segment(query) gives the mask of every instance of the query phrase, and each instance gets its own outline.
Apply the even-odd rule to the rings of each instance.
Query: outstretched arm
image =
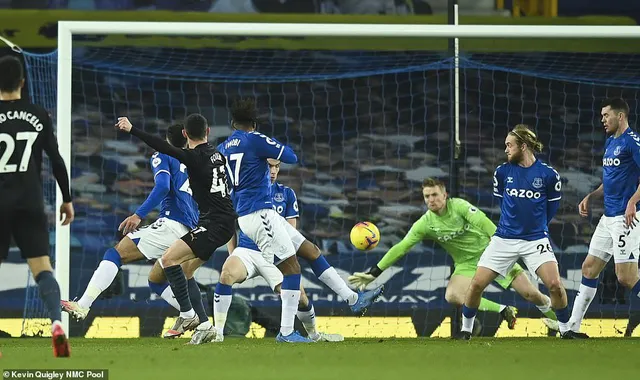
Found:
[[[132,126],[131,122],[125,117],[120,117],[115,127],[120,130],[131,134],[139,138],[149,146],[158,151],[173,157],[186,164],[189,158],[184,149],[177,148],[173,146],[166,141],[159,137],[152,135]]]

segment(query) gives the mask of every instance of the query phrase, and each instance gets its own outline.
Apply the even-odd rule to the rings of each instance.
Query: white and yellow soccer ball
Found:
[[[353,246],[359,250],[367,251],[375,248],[378,244],[380,240],[380,234],[378,229],[373,223],[369,222],[358,222],[352,229],[350,233],[350,239]]]

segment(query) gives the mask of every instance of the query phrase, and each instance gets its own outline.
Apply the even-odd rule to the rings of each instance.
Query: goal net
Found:
[[[531,125],[546,147],[540,157],[555,167],[563,178],[563,203],[549,229],[571,305],[581,280],[581,266],[593,231],[604,206],[595,200],[590,218],[579,218],[576,207],[584,195],[600,184],[604,134],[599,118],[600,103],[605,97],[623,96],[631,106],[631,125],[635,123],[638,104],[637,54],[565,52],[553,45],[548,52],[498,52],[463,50],[459,58],[459,88],[453,79],[455,61],[447,51],[394,51],[393,44],[380,44],[389,50],[287,50],[283,49],[82,47],[73,49],[72,78],[56,78],[57,53],[42,56],[26,54],[31,98],[56,114],[56,80],[71,82],[71,172],[77,218],[71,228],[69,284],[69,298],[80,297],[106,249],[118,242],[117,225],[135,210],[153,187],[153,177],[148,163],[152,150],[133,137],[115,132],[113,125],[118,116],[126,116],[145,131],[161,134],[169,124],[197,111],[211,122],[211,142],[220,142],[230,134],[228,107],[237,96],[256,96],[262,120],[259,130],[292,146],[300,158],[298,165],[282,165],[278,180],[297,192],[301,216],[298,228],[320,248],[342,277],[375,265],[384,253],[405,235],[413,223],[427,210],[420,190],[423,179],[431,176],[457,185],[448,191],[479,207],[497,223],[500,209],[492,196],[492,172],[504,159],[504,137],[516,123]],[[351,317],[347,305],[317,280],[303,259],[303,284],[315,306],[320,329],[353,337],[449,337],[456,310],[445,302],[445,289],[452,271],[452,260],[435,242],[425,241],[383,273],[378,282],[385,283],[385,293],[364,318]],[[158,336],[178,313],[147,288],[148,262],[123,265],[121,275],[110,297],[96,302],[87,321],[70,323],[72,336]],[[640,306],[617,283],[608,266],[585,322],[590,334],[603,336],[623,334],[640,312]],[[546,336],[539,311],[514,292],[491,285],[484,297],[519,309],[518,329],[509,331],[497,313],[480,313],[484,336]],[[254,313],[250,336],[269,335],[279,316],[280,301],[259,278],[234,287],[234,292],[248,301]],[[380,227],[381,244],[367,254],[351,248],[348,232],[356,222],[368,220]],[[211,314],[211,295],[227,252],[221,248],[210,262],[196,273],[196,280],[208,290],[207,311]],[[25,321],[43,316],[36,291],[28,291],[25,306]],[[455,123],[453,92],[459,91],[459,129]],[[461,142],[459,159],[453,159],[451,146],[457,136]],[[55,192],[49,191],[51,205],[55,205]]]

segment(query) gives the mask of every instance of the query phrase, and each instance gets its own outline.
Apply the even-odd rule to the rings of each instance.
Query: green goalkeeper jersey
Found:
[[[449,198],[446,204],[446,211],[442,216],[428,210],[420,219],[415,222],[406,236],[389,250],[377,265],[381,270],[385,270],[406,254],[411,248],[421,241],[428,239],[436,241],[451,255],[455,265],[462,263],[477,262],[488,244],[491,237],[496,232],[496,227],[490,219],[480,210],[465,200],[457,198]]]

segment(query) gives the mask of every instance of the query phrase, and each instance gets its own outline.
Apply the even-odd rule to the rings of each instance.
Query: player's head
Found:
[[[424,200],[430,211],[435,212],[439,212],[445,207],[448,194],[447,195],[445,184],[441,181],[437,179],[433,178],[425,178],[422,184],[422,189]]]
[[[187,145],[187,141],[186,137],[183,132],[185,126],[181,123],[177,123],[172,125],[167,129],[166,136],[167,141],[174,147],[183,148]]]
[[[542,152],[543,144],[538,139],[535,133],[526,125],[522,124],[518,124],[513,130],[509,132],[505,140],[505,151],[508,161],[516,164],[521,162],[526,155],[532,155],[536,153]]]
[[[232,128],[245,131],[254,131],[257,127],[257,112],[255,98],[240,98],[233,102],[231,111],[232,121]]]
[[[621,126],[625,126],[628,120],[629,108],[628,104],[621,98],[609,98],[602,103],[601,114],[601,121],[605,128],[606,133],[611,134],[615,134]]]
[[[269,165],[271,183],[275,183],[277,179],[279,173],[280,167],[280,161],[275,159],[269,158],[268,157],[267,161]]]
[[[0,92],[7,93],[15,92],[21,90],[24,84],[24,73],[23,66],[20,60],[13,56],[5,56],[0,59]]]
[[[185,119],[183,132],[183,136],[187,138],[188,140],[200,142],[204,140],[206,141],[208,137],[209,131],[208,123],[205,117],[200,114],[191,114]]]

